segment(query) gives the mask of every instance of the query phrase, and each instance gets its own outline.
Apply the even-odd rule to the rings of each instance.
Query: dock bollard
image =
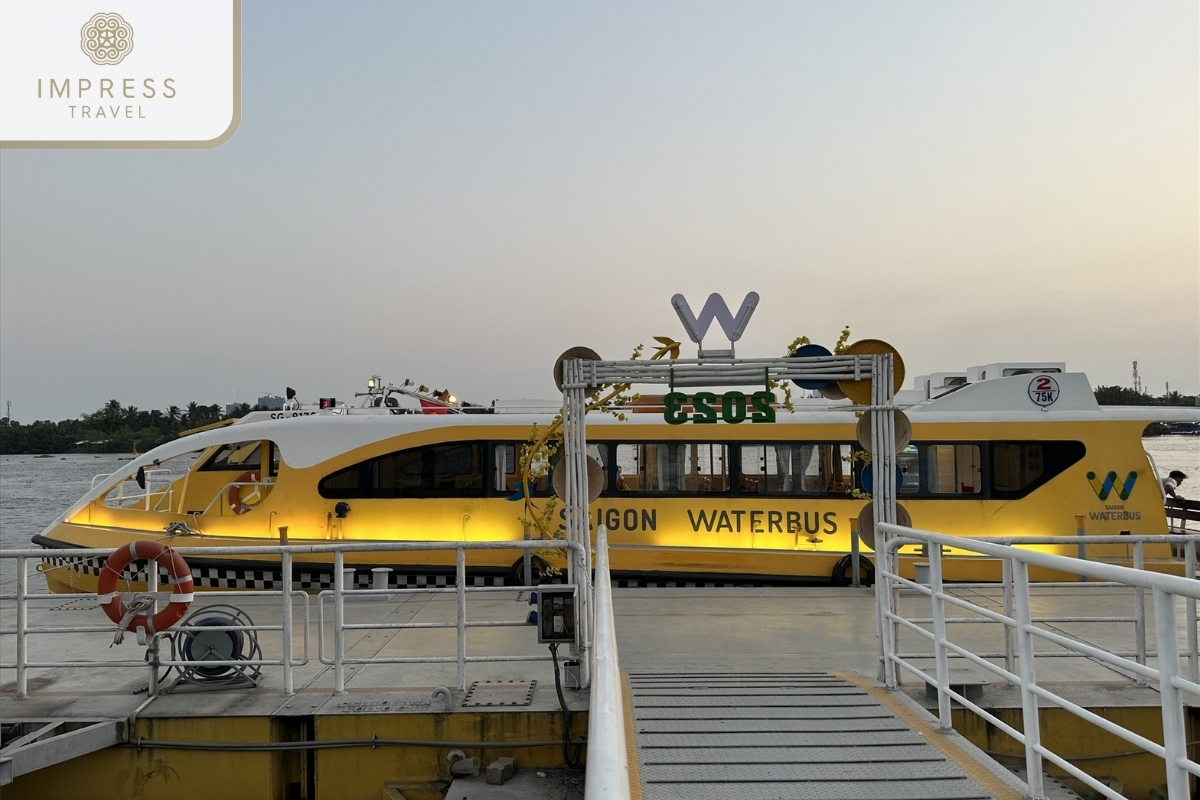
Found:
[[[371,569],[372,575],[372,588],[376,590],[386,590],[388,587],[388,576],[393,570],[387,567],[377,567]]]
[[[393,569],[386,567],[371,568],[372,578],[371,588],[374,590],[387,590],[389,581],[388,577]],[[371,594],[366,597],[357,599],[367,599],[379,602],[387,602],[391,600],[391,596],[384,594]]]

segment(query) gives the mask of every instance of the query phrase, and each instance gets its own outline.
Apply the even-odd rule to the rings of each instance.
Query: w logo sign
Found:
[[[1109,471],[1102,481],[1098,478],[1095,472],[1087,472],[1087,479],[1100,500],[1105,502],[1115,489],[1120,500],[1124,501],[1128,499],[1136,481],[1137,475],[1135,471],[1129,472],[1122,484],[1118,484],[1119,476],[1115,471]]]
[[[682,294],[675,294],[670,301],[693,342],[700,344],[714,320],[720,325],[731,345],[740,339],[759,301],[759,295],[755,292],[750,292],[746,296],[736,316],[733,315],[720,294],[714,293],[709,296],[698,317],[694,315],[690,306]],[[701,351],[701,355],[733,355],[732,347],[729,351]]]

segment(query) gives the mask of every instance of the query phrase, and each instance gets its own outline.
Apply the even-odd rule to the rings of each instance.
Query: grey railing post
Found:
[[[1185,601],[1189,671],[1190,680],[1195,683],[1200,683],[1200,644],[1198,644],[1197,617],[1197,602],[1195,598],[1187,597]],[[1185,577],[1196,579],[1197,557],[1197,542],[1193,539],[1189,539],[1185,546]]]
[[[1086,561],[1086,544],[1083,538],[1086,536],[1085,523],[1086,517],[1078,515],[1076,517],[1076,536],[1080,538],[1077,547],[1077,556],[1079,560]],[[1077,577],[1078,582],[1087,582],[1087,577],[1080,573]]]
[[[456,548],[456,588],[457,610],[457,683],[459,692],[465,692],[466,688],[465,674],[466,654],[466,584],[465,551],[461,546]]]
[[[1147,638],[1146,617],[1145,590],[1141,587],[1134,587],[1135,631],[1136,662],[1140,665],[1147,665],[1147,651],[1146,642]],[[1135,541],[1134,548],[1133,568],[1137,570],[1144,570],[1144,549],[1142,541]],[[1142,686],[1146,685],[1146,677],[1139,674],[1136,681],[1137,685]]]
[[[16,695],[20,700],[27,697],[27,633],[28,621],[27,606],[28,584],[27,565],[26,558],[22,556],[17,558],[18,577],[17,596],[16,645]]]
[[[344,645],[344,555],[343,550],[339,549],[334,552],[334,652],[335,694],[345,694]]]
[[[1156,588],[1153,593],[1159,668],[1159,686],[1161,706],[1164,755],[1169,800],[1186,800],[1190,797],[1188,772],[1182,763],[1186,756],[1186,736],[1183,707],[1183,693],[1173,680],[1179,676],[1179,658],[1175,620],[1174,597],[1166,591]]]
[[[1014,617],[1013,592],[1013,578],[1012,561],[1003,558],[1002,564],[1003,598],[1004,607],[1003,614],[1010,619]],[[1012,674],[1016,674],[1015,655],[1015,633],[1013,628],[1006,624],[1004,628],[1005,649],[1005,669]]]
[[[1031,800],[1045,800],[1043,777],[1042,757],[1040,751],[1040,728],[1037,696],[1032,689],[1036,684],[1036,674],[1033,628],[1029,585],[1028,564],[1018,561],[1012,563],[1016,606],[1017,636],[1021,684],[1022,722],[1028,787]]]
[[[936,676],[938,688],[939,722],[942,730],[947,731],[953,728],[951,712],[951,699],[949,695],[949,671],[947,654],[945,644],[947,637],[945,614],[945,603],[942,594],[943,589],[942,570],[942,545],[935,545],[929,554],[931,601],[932,605]]]
[[[282,666],[283,688],[285,696],[294,694],[293,672],[292,668],[293,646],[293,638],[292,579],[292,554],[286,548],[282,548],[280,554],[282,593],[283,604],[282,609],[282,643],[283,651]]]

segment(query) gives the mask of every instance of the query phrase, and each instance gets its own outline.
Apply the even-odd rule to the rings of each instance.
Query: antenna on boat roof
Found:
[[[1132,363],[1132,367],[1133,387],[1135,392],[1141,393],[1142,389],[1141,379],[1138,370],[1138,363],[1135,359]]]

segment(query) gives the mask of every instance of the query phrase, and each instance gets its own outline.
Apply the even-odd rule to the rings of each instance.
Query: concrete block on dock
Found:
[[[497,785],[502,785],[514,776],[516,769],[516,762],[515,758],[509,757],[500,757],[493,762],[488,766],[486,779],[488,784]]]

